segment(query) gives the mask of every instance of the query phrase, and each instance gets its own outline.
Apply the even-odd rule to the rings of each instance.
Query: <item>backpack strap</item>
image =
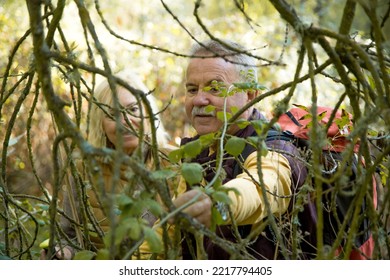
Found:
[[[288,110],[285,114],[293,121],[293,123],[300,127],[303,125],[295,118],[295,116],[289,111]]]
[[[289,131],[283,131],[281,132],[273,128],[271,128],[268,132],[265,142],[280,140],[283,141],[293,142],[295,139],[294,135]],[[240,160],[244,163],[248,156],[256,150],[256,148],[251,145],[247,144],[246,145],[244,149],[240,155]],[[233,170],[233,178],[234,178],[243,171],[240,164],[236,161]],[[254,133],[250,136],[257,136],[257,134],[255,130]]]

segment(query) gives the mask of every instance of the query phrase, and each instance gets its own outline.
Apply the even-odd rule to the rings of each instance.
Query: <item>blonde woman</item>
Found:
[[[81,164],[77,167],[83,178],[82,184],[86,185],[87,203],[80,204],[82,191],[74,182],[70,184],[72,195],[65,195],[64,204],[64,211],[68,216],[74,218],[73,222],[65,218],[61,220],[62,228],[71,241],[88,250],[95,251],[111,245],[109,238],[105,237],[105,243],[102,237],[111,231],[117,229],[121,231],[130,230],[131,225],[125,224],[121,220],[119,206],[115,204],[120,196],[138,201],[142,199],[154,199],[143,193],[145,188],[127,166],[119,164],[115,160],[99,159],[100,171],[97,177],[88,176],[88,168]],[[93,146],[101,148],[105,147],[121,151],[130,156],[136,152],[138,157],[148,168],[153,169],[153,164],[150,150],[151,118],[153,118],[153,124],[156,128],[157,142],[160,152],[168,153],[171,148],[168,144],[168,136],[158,115],[157,106],[154,98],[151,94],[147,94],[147,99],[153,111],[153,116],[147,115],[143,104],[129,91],[124,87],[116,85],[117,105],[115,105],[114,95],[106,78],[96,88],[89,118],[90,122],[88,140]],[[132,87],[146,93],[150,92],[145,85],[132,73],[121,73],[115,76],[126,82]],[[55,258],[64,259],[73,259],[75,250],[70,246],[56,246],[56,253]],[[157,218],[146,209],[139,209],[141,219],[151,227]],[[77,224],[87,226],[89,234],[85,239],[85,232]],[[144,244],[140,250],[148,253],[149,247]],[[128,242],[127,250],[134,245],[134,242]],[[163,159],[162,164],[166,166],[167,162]],[[158,196],[153,197],[158,201]],[[80,215],[81,211],[85,215]]]

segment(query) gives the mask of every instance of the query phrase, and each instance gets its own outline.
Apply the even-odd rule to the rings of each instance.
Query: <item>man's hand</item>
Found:
[[[210,227],[212,214],[211,212],[212,202],[209,196],[203,193],[198,190],[194,189],[186,192],[178,196],[173,202],[173,203],[177,208],[180,207],[197,196],[199,196],[195,202],[183,210],[182,212],[187,214],[191,216],[207,227]]]
[[[65,246],[61,249],[62,248],[58,245],[56,246],[55,247],[55,252],[54,256],[51,257],[51,259],[62,260],[69,260],[73,259],[74,254],[74,250],[73,248],[69,246]],[[41,250],[40,259],[42,260],[46,260],[48,256],[47,257],[47,253],[46,249],[42,249],[44,250]]]

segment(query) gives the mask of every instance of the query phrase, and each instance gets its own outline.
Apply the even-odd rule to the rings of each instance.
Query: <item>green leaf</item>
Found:
[[[261,156],[265,157],[268,153],[268,148],[265,142],[266,141],[262,141],[261,146]]]
[[[171,162],[176,163],[178,163],[182,158],[184,153],[182,149],[180,148],[181,149],[174,150],[170,152],[168,156]]]
[[[148,244],[151,251],[155,253],[157,253],[161,252],[163,248],[162,243],[159,237],[159,236],[152,228],[148,227],[144,227],[143,229],[144,231],[145,239]]]
[[[245,147],[246,141],[245,143],[245,139],[233,136],[226,142],[225,147],[226,152],[234,156],[237,156],[241,154]]]
[[[256,82],[247,82],[243,83],[233,83],[234,86],[242,90],[263,90],[267,89],[267,87],[263,85],[261,85]]]
[[[133,240],[137,240],[140,238],[141,234],[141,227],[139,221],[135,218],[129,218],[124,221],[124,222],[128,224],[126,226],[129,231],[128,236]]]
[[[224,221],[223,220],[220,212],[214,207],[212,207],[212,218],[211,230],[214,231],[216,230],[216,226],[219,225],[223,224]]]
[[[109,250],[107,249],[101,249],[99,250],[98,251],[96,256],[96,260],[109,260],[110,258],[109,254]]]
[[[223,179],[221,178],[222,176],[218,176],[214,182],[213,184],[213,188],[210,189],[215,190],[219,188],[223,185]],[[222,175],[223,172],[221,170],[221,175]]]
[[[261,90],[268,90],[268,88],[266,86],[259,84],[258,83],[256,89]]]
[[[217,192],[213,192],[211,195],[214,201],[219,202],[225,203],[226,204],[230,204],[231,202],[231,200],[227,193],[223,191],[215,191]]]
[[[130,197],[124,194],[123,194],[119,196],[117,200],[117,203],[120,208],[124,208],[124,207],[132,205],[134,202]]]
[[[280,132],[282,131],[282,129],[279,123],[276,122],[273,126],[274,129]]]
[[[141,196],[139,200],[135,201],[131,208],[131,209],[132,210],[125,214],[127,215],[121,215],[125,217],[130,216],[139,216],[143,214],[144,213],[144,209],[147,208],[148,201],[151,200],[147,197],[143,197]],[[146,195],[148,195],[147,193]]]
[[[225,121],[224,111],[223,113],[223,111],[219,111],[218,113],[217,111],[217,118],[223,122]],[[229,120],[232,116],[232,114],[228,112],[226,112],[226,120]]]
[[[302,109],[303,110],[307,112],[309,112],[309,111],[308,107],[304,106],[305,105],[293,104],[295,106]]]
[[[342,110],[341,118],[335,119],[335,121],[334,121],[340,130],[346,128],[350,125],[351,122],[349,114],[343,109]]]
[[[379,134],[378,131],[376,131],[372,129],[368,129],[368,135],[372,137],[378,137]]]
[[[239,111],[238,107],[234,106],[230,107],[230,110],[233,115],[234,115]]]
[[[250,123],[248,120],[240,119],[235,122],[240,129],[243,129],[247,127]]]
[[[76,253],[73,259],[76,260],[92,260],[96,255],[97,254],[93,252],[88,250],[85,250],[77,252]]]
[[[122,241],[126,239],[129,233],[129,231],[132,227],[136,227],[138,222],[138,221],[136,222],[127,222],[123,223],[115,229],[115,238],[114,243],[115,245],[119,245],[123,242]],[[107,239],[109,245],[110,244],[111,241],[112,231],[110,231],[110,239]],[[132,219],[137,220],[134,218],[129,218],[129,220]]]
[[[158,201],[151,199],[146,199],[144,204],[145,206],[145,208],[149,209],[149,210],[153,215],[157,216],[161,215],[163,211],[161,205]]]
[[[249,143],[250,144],[255,147],[257,147],[257,144],[259,140],[259,137],[257,136],[251,136],[246,139]]]
[[[327,112],[328,111],[325,111],[321,113],[318,115],[318,121],[320,121],[326,116]]]
[[[264,128],[265,124],[263,120],[254,120],[252,121],[251,122],[251,123],[255,129],[258,134],[261,134]]]
[[[186,157],[194,158],[198,155],[199,155],[202,150],[202,145],[200,140],[198,138],[197,140],[190,142],[184,145],[182,148]]]
[[[202,181],[203,177],[203,169],[201,165],[197,163],[184,163],[181,168],[181,171],[182,175],[187,182],[191,185],[199,184]]]
[[[312,119],[312,115],[309,113],[304,115],[298,120]]]
[[[210,113],[214,111],[215,111],[216,107],[212,105],[208,105],[205,107],[205,111],[206,113]]]
[[[169,169],[165,169],[161,170],[158,170],[151,173],[151,175],[152,179],[157,180],[167,179],[171,178],[175,176],[176,172],[173,171]]]
[[[216,133],[208,133],[210,134],[201,135],[199,138],[200,144],[201,142],[202,147],[206,147],[213,143],[215,140],[217,136],[216,137]]]
[[[243,90],[248,89],[252,88],[251,87],[251,84],[249,83],[233,83],[234,86],[238,88]]]

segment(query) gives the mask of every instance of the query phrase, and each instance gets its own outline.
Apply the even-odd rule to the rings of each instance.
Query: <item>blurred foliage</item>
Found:
[[[248,47],[253,54],[264,59],[259,59],[259,83],[267,89],[264,96],[256,105],[271,116],[295,103],[307,105],[314,103],[348,109],[363,127],[355,133],[366,141],[368,134],[378,162],[384,187],[381,191],[381,237],[383,247],[390,248],[386,229],[389,225],[389,160],[388,156],[389,110],[389,63],[390,39],[389,0],[366,1],[357,1],[356,12],[343,40],[337,37],[346,1],[309,0],[289,1],[243,0],[225,1],[148,1],[144,0],[86,1],[53,1],[43,1],[46,6],[42,7],[44,34],[48,33],[54,9],[60,3],[65,2],[63,15],[54,35],[51,50],[59,55],[51,58],[51,83],[57,96],[71,105],[63,108],[65,113],[84,136],[87,128],[88,97],[94,81],[93,73],[97,69],[107,70],[101,48],[105,49],[112,73],[127,69],[137,73],[157,98],[165,127],[172,137],[171,144],[177,145],[179,138],[194,133],[187,121],[183,107],[184,97],[182,84],[188,49],[195,39],[199,41],[211,37],[237,41]],[[38,244],[48,237],[51,226],[48,212],[53,188],[63,187],[56,184],[53,158],[53,143],[60,133],[68,128],[57,111],[63,109],[52,105],[42,93],[43,82],[34,73],[42,62],[34,56],[28,9],[25,0],[0,0],[0,71],[1,91],[0,95],[1,193],[0,255],[7,255],[16,259],[38,259],[39,253]],[[299,62],[298,58],[304,38],[309,41],[313,38],[311,62],[317,66],[329,58],[317,41],[320,36],[325,36],[334,50],[339,51],[342,67],[334,63],[312,79],[291,85]],[[82,23],[76,2],[86,7],[101,45],[97,44],[87,26]],[[289,21],[288,13],[274,7],[277,2],[291,4],[300,21]],[[363,56],[353,44],[336,48],[337,42],[345,43],[344,39],[358,44],[368,57]],[[300,77],[310,72],[306,55]],[[348,52],[362,65],[357,74],[356,67]],[[92,254],[82,251],[77,258],[90,258]],[[188,177],[192,183],[198,182],[198,175],[194,178],[190,170]],[[153,233],[144,232],[151,242],[155,242]],[[101,251],[100,258],[108,258],[110,253]],[[90,70],[77,62],[97,68]],[[345,77],[340,77],[343,66],[346,70]],[[122,235],[128,234],[128,228],[122,228]],[[377,68],[366,68],[369,61]],[[228,147],[237,145],[232,138]],[[380,258],[390,257],[387,250]],[[322,34],[316,27],[329,31]],[[378,40],[378,25],[382,31]],[[347,93],[351,88],[356,95]],[[314,80],[316,91],[311,88]],[[73,139],[77,146],[81,142]]]

